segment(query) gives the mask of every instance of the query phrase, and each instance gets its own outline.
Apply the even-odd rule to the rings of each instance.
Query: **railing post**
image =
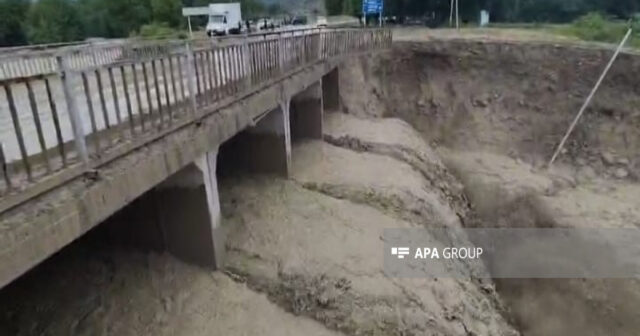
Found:
[[[75,147],[81,162],[85,165],[89,165],[89,160],[82,120],[81,116],[79,112],[76,100],[76,96],[73,92],[74,82],[74,73],[70,69],[68,62],[68,55],[65,57],[61,55],[56,56],[58,66],[61,71],[60,76],[71,125],[74,136]]]
[[[278,57],[278,65],[279,69],[278,69],[280,74],[284,74],[286,72],[285,67],[285,58],[284,54],[285,52],[284,39],[281,33],[278,33],[277,51]]]
[[[185,42],[185,48],[187,55],[187,78],[188,82],[189,98],[192,112],[195,116],[197,112],[196,89],[196,76],[194,66],[194,55],[193,50],[189,42]]]
[[[248,41],[248,37],[243,38],[243,43],[241,47],[242,59],[242,64],[244,73],[244,77],[243,82],[244,90],[249,90],[251,86],[251,76],[250,53]]]

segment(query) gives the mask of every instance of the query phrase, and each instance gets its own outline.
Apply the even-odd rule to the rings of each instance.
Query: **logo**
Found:
[[[410,254],[410,248],[408,247],[392,247],[391,250],[391,254],[393,255],[397,255],[398,259],[404,259],[405,256]]]

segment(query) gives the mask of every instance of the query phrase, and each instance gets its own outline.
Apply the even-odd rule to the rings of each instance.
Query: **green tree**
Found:
[[[27,16],[27,34],[30,43],[48,43],[74,41],[83,39],[84,35],[82,21],[75,3],[70,0],[41,0],[32,4]]]
[[[241,9],[243,17],[248,18],[260,16],[264,15],[266,11],[265,7],[261,1],[255,0],[241,0]]]
[[[326,11],[328,15],[338,15],[342,14],[343,6],[343,0],[325,0],[325,5]]]
[[[273,4],[268,5],[266,9],[267,14],[271,16],[276,16],[274,15],[282,14],[284,11],[280,4],[276,3],[271,3]]]
[[[87,36],[112,38],[128,36],[133,31],[138,31],[143,24],[150,22],[151,18],[150,5],[149,0],[79,0],[79,6],[82,16]]]
[[[29,5],[29,0],[0,0],[0,46],[12,46],[26,44],[27,40],[23,25]]]
[[[182,19],[181,13],[182,5],[181,0],[150,0],[152,17],[153,21],[161,23],[165,23],[171,27],[179,27],[181,23]]]

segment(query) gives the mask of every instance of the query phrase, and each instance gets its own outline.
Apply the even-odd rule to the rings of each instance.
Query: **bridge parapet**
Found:
[[[285,32],[213,43],[209,40],[155,42],[137,45],[107,45],[94,48],[74,46],[62,54],[46,51],[33,56],[31,63],[24,63],[22,72],[0,74],[0,162],[2,166],[0,186],[0,213],[83,174],[90,175],[102,165],[184,126],[195,122],[218,109],[272,84],[313,64],[348,54],[385,48],[391,44],[391,31],[382,29],[334,29]],[[3,64],[0,57],[0,69],[8,69]]]

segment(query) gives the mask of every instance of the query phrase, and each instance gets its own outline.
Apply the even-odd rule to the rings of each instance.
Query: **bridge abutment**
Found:
[[[323,87],[321,82],[316,82],[308,87],[300,93],[292,97],[291,102],[291,121],[290,119],[291,136],[294,141],[300,139],[308,138],[315,139],[322,139],[323,133]]]

